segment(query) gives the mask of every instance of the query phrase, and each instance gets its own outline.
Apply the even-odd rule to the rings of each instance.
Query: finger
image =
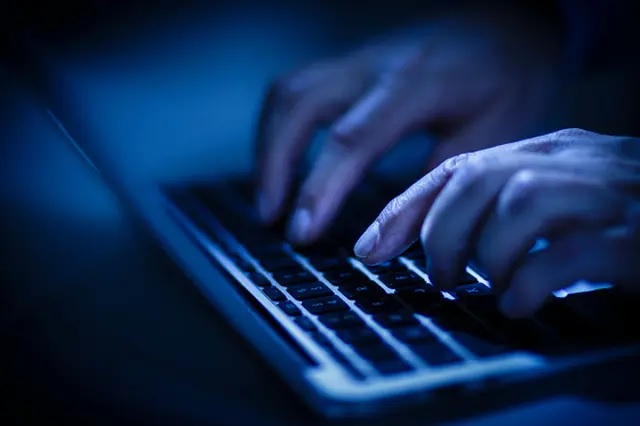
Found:
[[[573,129],[569,129],[483,150],[451,157],[410,187],[407,191],[390,202],[370,227],[362,236],[354,248],[355,253],[365,262],[371,264],[382,262],[401,253],[404,249],[418,238],[421,226],[428,211],[444,187],[458,169],[463,169],[469,160],[480,161],[483,157],[489,165],[493,160],[500,161],[517,154],[555,154],[578,143],[589,144],[589,132]],[[603,166],[600,160],[581,160],[580,164],[572,164],[570,168],[592,171]],[[468,128],[470,132],[475,132],[475,128]],[[435,267],[434,262],[430,263]]]
[[[296,165],[317,126],[322,122],[329,119],[336,109],[335,99],[320,92],[314,91],[309,93],[297,94],[269,94],[261,120],[261,134],[259,139],[258,192],[258,209],[261,217],[266,223],[275,220],[280,214],[290,188]],[[300,96],[299,102],[291,100]],[[286,89],[275,89],[282,92]]]
[[[546,170],[523,170],[512,175],[501,191],[492,213],[480,233],[475,253],[478,262],[483,271],[487,273],[494,289],[503,289],[517,263],[529,250],[538,238],[548,238],[551,234],[573,232],[585,226],[597,226],[601,227],[621,219],[625,211],[626,200],[611,187],[607,187],[605,183],[577,174]]]
[[[411,187],[388,203],[373,223],[363,234],[354,247],[355,254],[365,263],[372,264],[383,262],[401,253],[418,238],[423,220],[427,212],[439,193],[453,175],[456,169],[469,159],[467,155],[461,155],[449,159],[415,183]]]
[[[307,244],[316,239],[332,220],[348,195],[359,182],[373,161],[389,148],[401,137],[414,129],[420,105],[410,92],[410,82],[398,79],[392,79],[380,83],[335,124],[327,141],[301,190],[288,230],[288,237],[294,244]]]
[[[355,254],[366,263],[373,264],[385,261],[400,254],[410,245],[418,239],[425,216],[441,191],[451,178],[456,170],[464,168],[465,164],[472,160],[479,160],[478,157],[489,158],[502,158],[521,151],[529,152],[537,149],[544,150],[549,141],[541,139],[528,140],[496,147],[478,152],[461,154],[450,158],[443,162],[435,169],[419,180],[406,191],[388,203],[375,221],[359,240],[354,248]]]
[[[372,264],[385,261],[401,253],[417,239],[423,219],[436,196],[451,176],[457,164],[467,159],[467,155],[461,150],[454,155],[439,156],[443,161],[430,173],[388,204],[371,226],[362,236],[354,248],[355,254],[366,263]],[[420,123],[428,125],[443,119],[449,119],[468,113],[469,102],[457,102],[459,97],[451,96],[450,89],[456,84],[436,85],[428,82],[422,90],[429,95],[421,95],[424,105],[420,108],[423,112]],[[456,140],[474,140],[474,136],[483,133],[489,134],[489,120],[482,119],[475,122],[455,137]],[[510,146],[498,147],[493,151],[506,153],[519,148],[515,143]],[[467,144],[457,143],[455,140],[445,146],[461,147]],[[491,155],[490,150],[486,150],[483,155]],[[526,143],[533,144],[523,140],[522,145]],[[439,90],[446,87],[445,91]]]
[[[591,173],[599,167],[597,159],[576,161],[566,158],[522,153],[509,156],[476,156],[473,161],[469,161],[460,169],[443,190],[428,213],[422,228],[422,242],[429,261],[429,272],[434,283],[446,289],[452,288],[468,262],[483,222],[489,217],[490,209],[505,184],[517,171],[529,169],[556,170],[564,170],[568,173]]]
[[[640,278],[640,270],[637,266],[640,259],[636,235],[623,226],[604,230],[574,233],[556,240],[546,249],[529,255],[516,271],[508,289],[500,298],[500,309],[509,317],[523,317],[531,314],[540,307],[550,293],[582,280],[599,283],[603,282],[631,286],[637,283]]]

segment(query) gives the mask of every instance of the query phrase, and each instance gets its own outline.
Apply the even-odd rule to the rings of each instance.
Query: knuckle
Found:
[[[458,170],[452,180],[452,184],[465,193],[474,193],[482,188],[488,175],[492,169],[492,163],[489,161],[480,157],[473,157],[465,162],[463,167],[458,166]]]
[[[593,139],[596,134],[592,132],[579,128],[567,128],[555,132],[550,135],[552,139],[556,140],[561,143],[574,143],[576,139],[588,140]]]
[[[510,214],[516,214],[530,207],[540,195],[542,188],[539,173],[528,169],[524,169],[517,172],[509,179],[499,196],[498,203],[498,211]]]
[[[473,157],[471,153],[464,153],[449,158],[440,163],[438,167],[433,171],[446,176],[450,176],[454,174],[457,170],[470,161]]]

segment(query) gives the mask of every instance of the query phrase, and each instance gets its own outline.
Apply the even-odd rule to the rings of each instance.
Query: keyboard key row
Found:
[[[263,289],[263,291],[271,300],[276,302],[278,301],[282,301],[286,300],[286,296],[280,290],[275,287],[268,287]]]
[[[392,313],[397,312],[403,310],[403,307],[394,297],[387,295],[379,298],[371,299],[365,299],[357,301],[356,305],[366,313],[371,314],[388,313]]]
[[[292,316],[299,316],[302,314],[299,308],[292,302],[287,300],[287,301],[280,302],[278,305],[287,315]]]
[[[336,296],[329,296],[316,299],[308,300],[303,303],[304,308],[314,315],[318,315],[331,312],[345,311],[348,310],[348,306],[339,298]]]
[[[394,259],[389,261],[367,267],[372,273],[376,275],[385,274],[393,272],[407,271],[407,267],[403,264],[398,261],[399,260]]]
[[[368,277],[361,272],[362,271],[357,270],[350,265],[350,269],[343,269],[325,272],[323,275],[328,281],[334,285],[339,286],[350,286],[357,285],[363,283],[370,283],[371,281]]]
[[[304,269],[299,265],[297,267],[292,269],[273,273],[274,279],[278,281],[280,285],[287,287],[303,283],[309,283],[317,281],[316,277],[310,272]]]
[[[380,276],[380,280],[388,287],[393,289],[397,289],[410,287],[414,287],[418,285],[425,285],[425,282],[423,278],[412,272],[408,271],[401,272],[389,273]]]
[[[394,312],[396,313],[381,314],[375,315],[374,318],[375,321],[384,328],[390,329],[399,327],[404,326],[416,325],[420,323],[415,319],[412,313],[408,312]]]
[[[336,331],[337,336],[346,343],[355,345],[360,344],[372,343],[381,341],[381,339],[376,332],[369,328],[365,326],[358,326],[356,327],[347,328]]]
[[[306,300],[326,296],[333,294],[331,290],[319,281],[315,283],[301,284],[287,289],[288,293],[297,300]]]
[[[364,321],[353,311],[347,311],[343,312],[337,312],[325,314],[319,316],[319,320],[327,327],[335,330],[347,328],[357,326],[364,325]]]
[[[418,325],[419,326],[410,326],[399,328],[392,330],[392,335],[402,342],[410,343],[417,342],[429,341],[433,341],[438,340],[436,336],[426,328]]]
[[[282,252],[277,255],[273,257],[261,258],[257,256],[259,262],[267,271],[272,272],[277,272],[286,270],[290,270],[299,268],[299,263],[292,258],[287,254]]]
[[[347,298],[351,300],[356,300],[369,299],[380,298],[384,296],[385,292],[376,284],[372,282],[367,283],[363,283],[350,286],[344,286],[339,288],[339,291]]]

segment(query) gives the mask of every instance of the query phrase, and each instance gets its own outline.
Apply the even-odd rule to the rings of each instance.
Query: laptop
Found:
[[[130,167],[124,167],[110,144],[109,118],[91,105],[70,65],[38,53],[44,103],[52,122],[106,181],[191,279],[197,288],[295,392],[317,413],[330,417],[369,416],[413,405],[435,403],[444,395],[473,395],[508,388],[521,392],[543,380],[568,390],[566,375],[578,381],[640,355],[640,332],[637,302],[607,285],[587,287],[589,292],[567,290],[556,292],[533,318],[510,320],[499,313],[491,286],[481,272],[469,267],[453,292],[442,292],[433,286],[426,271],[424,254],[417,243],[396,258],[383,264],[367,267],[352,254],[353,243],[386,203],[402,189],[372,175],[350,199],[340,218],[318,244],[302,249],[286,242],[281,228],[260,226],[253,203],[253,187],[247,176],[220,176],[205,182],[160,182]]]

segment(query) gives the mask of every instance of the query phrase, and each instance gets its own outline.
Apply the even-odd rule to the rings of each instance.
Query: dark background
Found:
[[[250,170],[255,118],[265,86],[274,77],[318,57],[333,56],[386,31],[423,20],[442,5],[409,1],[335,2],[290,1],[205,3],[93,1],[79,3],[34,1],[6,2],[0,6],[3,56],[0,92],[0,197],[2,260],[0,326],[3,367],[0,371],[2,414],[8,424],[50,421],[51,416],[96,423],[189,424],[193,423],[274,424],[322,423],[311,414],[195,290],[47,118],[40,91],[48,82],[25,49],[23,40],[45,40],[48,51],[65,63],[71,87],[62,89],[81,93],[85,103],[79,112],[97,127],[122,165],[163,180]],[[590,423],[619,422],[640,416],[638,404],[585,401],[578,397],[553,394],[542,400],[525,400],[505,409],[489,397],[485,406],[471,410],[463,400],[438,411],[406,414],[399,421],[415,424],[444,419],[471,418],[479,424],[566,422]],[[590,85],[601,110],[630,97],[622,68],[612,69],[603,83]],[[614,123],[594,120],[591,128],[632,129],[637,120]],[[536,1],[535,15],[556,19],[554,8]],[[565,118],[567,125],[580,125]]]

